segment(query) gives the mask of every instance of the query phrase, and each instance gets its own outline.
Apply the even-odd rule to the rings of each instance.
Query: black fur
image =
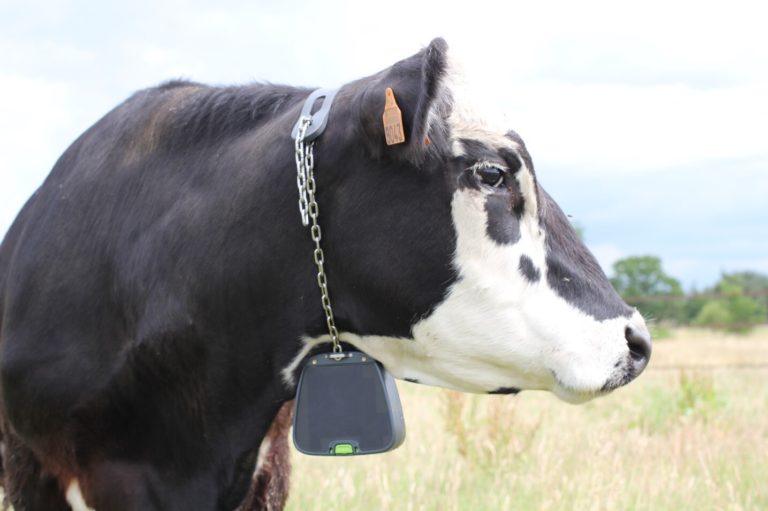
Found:
[[[78,477],[88,503],[99,509],[234,509],[246,496],[257,448],[279,408],[295,391],[284,384],[280,373],[300,350],[302,336],[320,336],[325,330],[308,231],[300,224],[291,128],[310,89],[270,85],[217,88],[177,81],[137,93],[90,128],[64,153],[42,186],[20,214],[0,248],[2,431],[18,454],[4,460],[10,500],[19,509],[51,509],[43,494],[57,480],[64,488],[71,477]],[[445,42],[436,39],[427,49],[375,76],[344,86],[335,102],[328,129],[315,145],[316,174],[327,269],[338,327],[353,333],[408,336],[413,322],[431,312],[456,277],[452,264],[455,235],[450,217],[450,200],[457,182],[444,169],[448,133],[437,128],[425,146],[427,113],[435,100],[445,64]],[[378,136],[386,86],[395,88],[410,141],[403,147],[385,148]],[[31,497],[28,488],[39,488],[40,499]]]
[[[526,255],[521,255],[519,263],[519,268],[522,274],[532,283],[538,282],[541,277],[540,269],[536,268],[532,260]]]
[[[541,208],[542,222],[546,226],[547,232],[546,242],[547,246],[547,282],[559,295],[583,312],[598,320],[602,320],[619,317],[630,317],[634,311],[624,303],[611,285],[596,259],[581,241],[565,215],[550,196],[541,188],[539,194],[545,205]]]

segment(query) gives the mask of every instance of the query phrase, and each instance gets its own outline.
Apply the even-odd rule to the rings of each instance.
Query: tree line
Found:
[[[660,258],[655,256],[634,256],[619,260],[613,264],[613,277],[609,280],[628,304],[637,307],[639,311],[657,325],[687,325],[708,327],[736,332],[747,332],[759,324],[768,323],[768,275],[752,271],[723,273],[718,281],[711,287],[686,293],[678,280],[664,272]]]

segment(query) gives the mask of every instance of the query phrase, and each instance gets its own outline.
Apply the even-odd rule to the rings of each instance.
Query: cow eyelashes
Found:
[[[506,170],[497,166],[485,165],[475,166],[473,170],[475,175],[485,184],[495,188],[500,187],[503,183]]]

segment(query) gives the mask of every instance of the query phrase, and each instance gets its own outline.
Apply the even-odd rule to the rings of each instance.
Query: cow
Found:
[[[136,93],[88,129],[63,153],[42,185],[23,207],[0,247],[0,421],[2,428],[3,485],[15,510],[230,510],[281,509],[286,501],[289,471],[286,437],[301,363],[329,346],[311,239],[299,216],[295,146],[290,134],[312,89],[267,84],[215,87],[177,80]],[[476,393],[511,394],[530,389],[548,390],[568,402],[582,402],[627,384],[645,369],[651,350],[651,338],[641,315],[621,300],[561,209],[540,185],[524,142],[515,132],[486,121],[462,92],[460,72],[445,41],[438,38],[414,55],[378,73],[341,86],[333,102],[325,129],[314,145],[316,192],[328,285],[343,349],[357,349],[379,360],[396,378]],[[401,112],[403,142],[387,144],[382,118],[388,87]]]

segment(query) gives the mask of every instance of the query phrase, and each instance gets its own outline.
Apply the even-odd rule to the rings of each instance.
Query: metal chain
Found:
[[[311,122],[311,117],[304,117],[299,120],[299,132],[295,142],[295,158],[297,169],[297,182],[299,193],[299,208],[301,216],[302,225],[306,227],[309,222],[308,216],[307,179],[307,162],[306,153],[312,154],[313,143],[311,143],[308,149],[305,147],[304,138],[307,128]]]
[[[311,116],[302,116],[299,121],[299,128],[295,143],[295,157],[297,168],[297,183],[299,191],[299,206],[302,222],[305,227],[309,225],[310,218],[312,223],[310,230],[311,237],[315,244],[313,258],[318,270],[317,277],[317,282],[321,292],[321,301],[326,317],[326,323],[333,347],[333,352],[338,354],[342,351],[331,305],[326,274],[324,268],[324,253],[321,247],[320,242],[322,235],[321,229],[318,223],[319,209],[315,197],[316,185],[314,177],[314,158],[313,153],[314,141],[306,145],[304,139],[308,128],[312,120]]]

